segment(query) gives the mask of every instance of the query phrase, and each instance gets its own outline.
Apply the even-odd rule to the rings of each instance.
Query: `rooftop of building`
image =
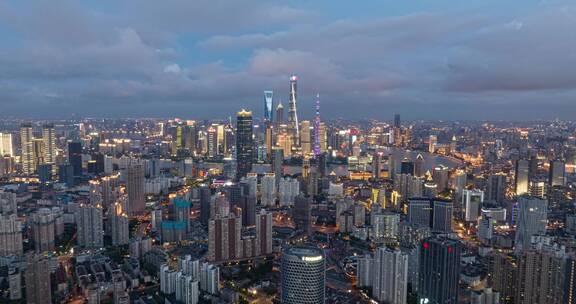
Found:
[[[307,259],[312,258],[317,259],[319,260],[323,258],[324,254],[322,250],[318,248],[309,246],[298,246],[294,247],[290,247],[285,249],[283,253],[283,254],[288,255],[292,255],[300,258],[304,260]]]

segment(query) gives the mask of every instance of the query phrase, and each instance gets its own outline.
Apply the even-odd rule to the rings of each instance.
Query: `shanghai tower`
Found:
[[[299,140],[300,136],[299,131],[299,123],[297,113],[297,81],[298,79],[296,75],[292,75],[290,78],[290,92],[289,103],[288,124],[289,130],[291,135],[293,139],[293,143],[297,144]]]

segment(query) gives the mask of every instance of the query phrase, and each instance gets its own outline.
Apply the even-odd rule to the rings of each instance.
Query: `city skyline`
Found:
[[[568,1],[533,1],[502,4],[498,1],[471,1],[455,4],[451,1],[400,3],[389,1],[371,1],[352,7],[343,3],[320,3],[292,2],[288,5],[275,2],[253,1],[241,5],[227,0],[214,5],[204,1],[160,3],[127,1],[119,6],[107,1],[78,3],[66,2],[3,3],[0,7],[0,80],[1,117],[44,118],[97,117],[163,117],[184,116],[216,118],[230,116],[240,108],[255,110],[255,117],[262,117],[262,90],[274,90],[274,103],[288,105],[289,93],[286,83],[292,73],[299,76],[298,109],[302,118],[313,117],[316,93],[322,95],[324,117],[381,118],[402,112],[404,119],[485,120],[502,120],[569,119],[574,109],[576,78],[570,68],[573,59],[566,50],[573,48],[569,33],[575,22],[576,6]],[[223,115],[222,108],[235,109]]]
[[[261,118],[263,125],[255,123],[256,114],[244,109],[237,112],[235,122],[179,119],[78,119],[53,122],[10,119],[0,119],[0,225],[2,229],[0,256],[7,262],[7,270],[0,277],[9,283],[0,298],[49,304],[48,291],[56,302],[116,303],[162,303],[169,299],[188,304],[211,302],[236,303],[386,303],[403,304],[432,303],[511,304],[568,303],[576,290],[574,248],[566,246],[576,238],[576,122],[483,123],[406,121],[399,112],[385,120],[325,121],[320,110],[314,120],[299,119],[299,135],[296,128],[296,97],[285,120],[282,106],[271,121]],[[297,95],[295,76],[287,83]]]
[[[0,1],[0,261],[0,303],[179,304],[323,304],[330,303],[383,304],[576,304],[576,74],[572,68],[576,63],[576,4],[566,0],[531,0],[504,2],[497,0],[330,1],[200,0]]]

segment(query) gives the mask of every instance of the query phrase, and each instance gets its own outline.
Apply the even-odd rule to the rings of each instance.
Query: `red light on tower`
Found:
[[[448,253],[452,253],[453,251],[453,249],[450,245],[448,248]]]
[[[429,245],[426,241],[424,244],[423,242],[423,248],[425,249],[429,249]]]

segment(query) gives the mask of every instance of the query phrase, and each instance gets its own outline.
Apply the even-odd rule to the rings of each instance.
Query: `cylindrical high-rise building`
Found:
[[[323,304],[325,296],[325,258],[322,250],[314,247],[293,247],[284,249],[282,256],[281,270],[282,276],[282,304],[291,304],[295,303],[302,304]]]

